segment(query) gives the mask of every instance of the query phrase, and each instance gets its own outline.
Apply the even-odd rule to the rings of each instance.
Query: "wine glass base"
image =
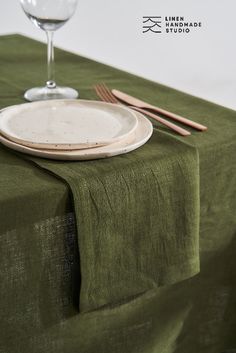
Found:
[[[41,87],[32,88],[26,91],[24,95],[24,98],[29,101],[39,101],[43,100],[60,99],[74,99],[78,98],[79,94],[75,89],[67,87],[62,87],[56,86],[55,88]]]

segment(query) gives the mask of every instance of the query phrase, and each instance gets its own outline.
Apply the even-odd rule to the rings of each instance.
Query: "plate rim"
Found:
[[[69,150],[75,150],[89,148],[95,148],[99,146],[103,146],[115,143],[125,138],[129,135],[133,133],[136,128],[138,123],[136,113],[124,105],[116,105],[112,103],[103,102],[103,101],[80,99],[56,99],[54,100],[40,101],[25,103],[18,104],[3,108],[0,112],[3,114],[2,118],[0,122],[0,133],[7,138],[7,139],[25,146],[35,148],[41,149],[62,150],[60,149]],[[100,105],[104,107],[108,106],[114,109],[118,108],[120,110],[126,111],[133,120],[133,127],[128,131],[118,136],[111,139],[100,141],[94,141],[91,138],[90,142],[74,143],[65,143],[57,142],[59,143],[45,142],[34,142],[25,140],[18,137],[13,136],[7,132],[3,130],[4,118],[4,113],[8,114],[7,113],[12,110],[20,109],[26,106],[38,105],[57,104],[62,104],[62,105],[70,103],[82,103],[89,104]],[[5,118],[7,120],[7,114]]]
[[[149,140],[153,133],[153,126],[149,119],[139,112],[135,112],[138,122],[137,130],[139,127],[140,121],[145,122],[147,127],[148,132],[146,132],[146,136],[139,140],[135,139],[123,146],[115,146],[124,143],[124,141],[120,141],[110,145],[98,147],[93,149],[77,150],[79,154],[84,152],[84,155],[76,155],[76,150],[70,151],[63,151],[57,150],[50,151],[42,149],[43,150],[36,149],[22,145],[12,141],[1,135],[0,136],[0,142],[8,148],[15,150],[18,152],[28,154],[32,156],[54,160],[71,161],[102,159],[107,158],[118,155],[124,154],[132,151],[142,146]],[[107,152],[102,151],[105,148],[109,148],[109,147],[113,148],[113,151]],[[97,154],[95,150],[99,150]],[[108,154],[104,157],[104,153]],[[69,153],[75,153],[72,155]]]

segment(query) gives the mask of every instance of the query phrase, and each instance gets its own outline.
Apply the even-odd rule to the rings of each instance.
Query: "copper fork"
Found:
[[[190,132],[174,124],[155,114],[145,110],[144,109],[132,106],[128,107],[148,116],[156,120],[157,121],[173,130],[179,134],[183,136],[187,136],[192,134]],[[109,88],[104,84],[99,84],[94,86],[97,95],[102,101],[115,104],[121,104],[125,106],[127,106],[119,102],[117,98],[113,95]]]

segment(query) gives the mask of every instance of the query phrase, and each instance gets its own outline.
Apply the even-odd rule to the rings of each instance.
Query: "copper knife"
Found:
[[[112,92],[115,97],[124,102],[132,106],[143,109],[149,109],[160,114],[164,115],[169,118],[196,129],[202,131],[206,131],[207,127],[201,124],[195,122],[183,117],[176,114],[163,109],[156,106],[154,106],[141,100],[131,96],[125,93],[115,89],[112,89]]]

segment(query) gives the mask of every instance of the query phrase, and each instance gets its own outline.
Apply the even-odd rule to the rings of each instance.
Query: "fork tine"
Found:
[[[111,103],[109,96],[107,96],[106,92],[104,90],[101,86],[102,85],[96,85],[96,91],[98,95],[103,101]]]
[[[109,94],[108,90],[103,86],[105,85],[101,84],[99,86],[100,91],[107,100],[107,101],[111,103],[115,103],[113,99]]]
[[[102,101],[106,101],[106,100],[102,93],[101,93],[98,85],[95,85],[94,88],[97,95]]]
[[[107,84],[103,83],[100,85],[102,86],[104,93],[105,91],[108,97],[109,97],[111,102],[115,103],[119,103],[118,99],[114,96],[110,90],[106,85]]]
[[[108,102],[113,103],[115,103],[113,99],[109,94],[108,90],[105,88],[103,84],[101,84],[99,85],[100,91],[101,93],[102,91],[103,96],[105,96]]]
[[[98,96],[101,100],[105,102],[112,103],[104,90],[99,86],[101,85],[96,85],[96,88],[95,89]]]
[[[107,86],[103,83],[95,86],[95,89],[97,94],[102,100],[107,102],[116,104],[120,102],[119,101],[113,95]]]

